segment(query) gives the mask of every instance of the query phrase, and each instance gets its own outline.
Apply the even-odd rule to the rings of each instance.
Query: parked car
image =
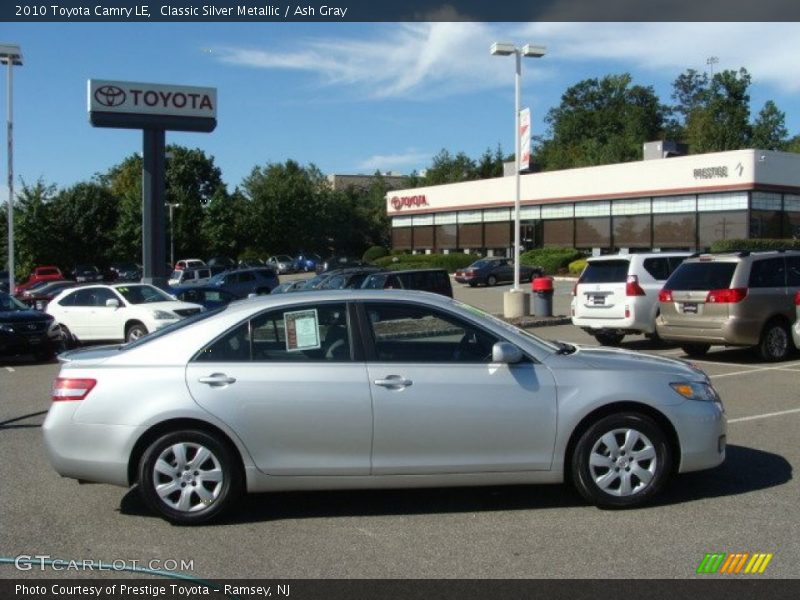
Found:
[[[271,268],[262,267],[258,268],[250,268],[227,271],[210,278],[208,286],[224,290],[241,297],[246,297],[251,294],[261,295],[270,293],[272,289],[280,283],[277,274]]]
[[[294,260],[291,256],[285,255],[277,255],[269,257],[266,262],[267,266],[271,266],[279,274],[294,273]]]
[[[659,310],[658,294],[667,279],[691,252],[660,252],[610,255],[590,258],[585,268],[573,289],[573,298],[571,303],[572,323],[592,335],[603,345],[617,345],[627,334],[644,334],[650,337],[657,337],[656,320]]]
[[[206,285],[212,277],[212,273],[210,267],[199,267],[195,268],[187,268],[173,271],[166,283],[172,288],[179,286],[195,286]]]
[[[238,268],[262,268],[266,266],[264,262],[257,258],[250,258],[246,259],[243,259],[238,262]]]
[[[796,319],[793,326],[792,331],[793,342],[795,347],[796,348],[800,349],[800,290],[794,294],[794,301],[796,313]]]
[[[452,298],[453,293],[449,275],[445,269],[418,269],[414,270],[394,271],[386,271],[375,273],[367,277],[361,286],[365,289],[401,289],[425,291],[443,295]]]
[[[455,280],[460,283],[468,284],[473,287],[482,284],[489,286],[493,286],[499,283],[514,281],[514,261],[510,258],[484,258],[473,263],[464,269],[460,269],[455,272]],[[540,277],[545,273],[541,267],[536,267],[520,264],[520,281],[529,282],[535,277]]]
[[[107,280],[113,282],[126,282],[140,281],[142,277],[142,269],[138,264],[127,262],[117,262],[110,265],[107,276]]]
[[[318,262],[315,269],[317,273],[321,273],[337,269],[346,268],[369,266],[359,258],[342,255],[340,256],[332,256],[320,262]]]
[[[75,286],[77,282],[70,280],[59,280],[61,281],[44,282],[42,286],[28,289],[23,292],[19,300],[28,306],[37,310],[43,311],[51,300],[63,290]]]
[[[304,271],[302,272],[316,271],[317,264],[323,262],[321,257],[317,254],[313,253],[306,253],[300,252],[294,259],[293,269],[297,272]]]
[[[272,289],[271,294],[288,293],[297,291],[301,291],[306,284],[307,280],[297,280],[293,281],[281,283],[279,285]]]
[[[571,482],[586,500],[602,507],[635,507],[655,499],[672,475],[715,467],[725,459],[726,419],[719,396],[705,373],[684,361],[623,351],[548,342],[466,305],[440,296],[404,291],[351,290],[259,297],[195,316],[122,348],[100,348],[66,353],[52,392],[53,401],[43,426],[46,455],[60,476],[137,488],[147,506],[170,521],[191,525],[217,517],[244,491],[485,485]]]
[[[241,297],[224,290],[215,287],[201,286],[188,286],[184,287],[172,288],[173,295],[180,301],[198,304],[202,305],[207,310],[218,308],[236,300],[241,299]]]
[[[51,316],[30,308],[5,292],[0,292],[0,355],[5,356],[24,354],[32,354],[39,360],[49,360],[61,345],[61,331]]]
[[[702,356],[714,345],[754,347],[763,360],[774,361],[785,359],[793,349],[791,327],[796,317],[795,295],[800,289],[800,251],[771,251],[695,255],[685,261],[670,277],[659,294],[660,314],[657,320],[658,332],[663,339],[679,343],[689,356]]]
[[[36,283],[42,281],[46,281],[61,280],[65,278],[59,268],[55,266],[39,266],[34,269],[28,280],[23,283],[18,284],[15,288],[14,295],[18,295]]]
[[[85,283],[102,282],[104,278],[102,272],[97,267],[93,265],[79,264],[74,267],[71,273],[73,280],[79,283]]]
[[[217,257],[212,257],[206,261],[207,266],[212,267],[223,267],[224,270],[231,269],[236,267],[236,261],[228,257],[219,256]]]
[[[356,289],[361,288],[365,280],[375,273],[386,272],[386,270],[380,267],[356,267],[354,268],[339,269],[322,274],[322,280],[315,285],[313,289],[324,290],[347,289]]]
[[[180,270],[190,268],[197,268],[206,266],[206,264],[203,260],[199,259],[182,259],[177,261],[174,267],[174,270]]]
[[[0,292],[9,293],[9,275],[8,271],[0,271]]]
[[[61,327],[69,344],[93,341],[132,341],[195,313],[202,311],[203,307],[198,304],[181,302],[154,286],[146,284],[124,284],[94,285],[64,290],[47,305],[46,312],[54,317]]]

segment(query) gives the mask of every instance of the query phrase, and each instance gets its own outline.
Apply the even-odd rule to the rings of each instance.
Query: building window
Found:
[[[609,216],[599,218],[575,218],[575,248],[607,248],[611,246],[611,224]]]
[[[543,240],[544,246],[565,247],[574,247],[574,223],[573,219],[551,219],[543,221]]]
[[[696,221],[696,215],[693,213],[685,213],[683,214],[657,214],[653,216],[653,246],[659,248],[692,248],[696,247],[695,233]]]
[[[651,212],[651,202],[650,198],[643,198],[639,199],[635,199],[615,200],[611,202],[611,207],[612,215],[649,215]]]
[[[575,217],[607,216],[611,214],[610,207],[610,202],[606,201],[598,201],[594,202],[580,202],[575,204],[574,211]]]
[[[484,248],[503,249],[508,248],[512,245],[511,241],[512,225],[509,221],[500,223],[488,223],[484,224],[485,232]],[[466,247],[462,242],[462,247]]]
[[[457,221],[459,224],[466,223],[481,223],[483,218],[482,211],[480,210],[476,210],[472,211],[461,211],[457,213]]]
[[[747,192],[732,192],[730,193],[706,194],[699,195],[698,200],[698,212],[747,210]]]
[[[574,217],[574,204],[570,203],[568,204],[559,204],[542,206],[542,219],[559,219],[567,217]]]
[[[511,213],[510,209],[504,208],[500,209],[495,209],[485,210],[483,214],[483,221],[488,223],[489,222],[496,222],[509,221],[511,218]]]
[[[396,217],[392,218],[391,223],[392,221],[392,227],[411,227],[413,223],[411,216],[406,216],[404,217]]]
[[[434,213],[434,225],[440,225],[453,224],[457,223],[457,213],[453,212],[449,212],[445,213]]]
[[[479,223],[458,224],[458,231],[459,247],[463,249],[481,249],[484,247],[483,238],[483,225]]]
[[[751,210],[750,215],[750,238],[773,239],[777,239],[781,238],[782,232],[782,212],[778,210]]]
[[[408,227],[398,228],[396,227],[392,229],[392,248],[398,250],[408,250],[412,249],[412,228]]]
[[[709,248],[715,241],[731,239],[741,239],[747,237],[747,215],[746,211],[730,211],[724,212],[699,213],[698,217],[698,237],[699,241],[698,246],[704,248]]]
[[[753,192],[752,195],[751,208],[756,210],[777,211],[782,210],[782,204],[781,195],[777,193],[757,192]]]
[[[441,249],[453,249],[457,248],[457,225],[453,224],[449,224],[445,225],[439,225],[435,226],[435,233],[436,237],[435,239],[437,251]]]
[[[520,220],[538,220],[541,216],[541,206],[537,205],[533,206],[520,206]]]
[[[414,236],[413,241],[415,250],[434,249],[434,227],[431,226],[414,227]]]
[[[651,248],[651,234],[652,232],[651,217],[648,213],[647,215],[625,216],[613,217],[613,229],[614,245],[619,248]]]
[[[682,196],[653,198],[652,205],[652,211],[654,214],[661,213],[674,213],[695,212],[697,205],[696,197],[693,195],[686,195]]]

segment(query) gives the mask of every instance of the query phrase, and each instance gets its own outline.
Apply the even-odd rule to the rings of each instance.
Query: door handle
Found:
[[[201,383],[203,383],[213,387],[218,387],[227,385],[235,383],[236,379],[232,377],[228,377],[225,373],[214,373],[209,376],[201,377],[197,380]]]
[[[374,380],[375,385],[392,389],[401,389],[412,385],[413,381],[397,375],[390,375],[383,379]]]

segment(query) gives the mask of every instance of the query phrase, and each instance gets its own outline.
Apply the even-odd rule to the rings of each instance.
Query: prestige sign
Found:
[[[88,81],[88,108],[90,121],[94,126],[107,127],[140,128],[158,128],[188,131],[211,131],[216,127],[217,97],[216,88],[92,79]]]

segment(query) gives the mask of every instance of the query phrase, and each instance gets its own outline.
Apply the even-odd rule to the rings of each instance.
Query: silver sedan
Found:
[[[43,432],[47,454],[57,472],[66,477],[129,487],[136,483],[147,505],[173,523],[195,524],[216,517],[244,491],[484,485],[572,482],[584,499],[601,507],[631,507],[650,501],[673,474],[715,467],[724,461],[726,422],[721,402],[705,373],[686,362],[617,350],[585,348],[544,341],[474,308],[440,296],[420,292],[363,290],[257,297],[188,318],[127,345],[79,350],[64,355]]]

